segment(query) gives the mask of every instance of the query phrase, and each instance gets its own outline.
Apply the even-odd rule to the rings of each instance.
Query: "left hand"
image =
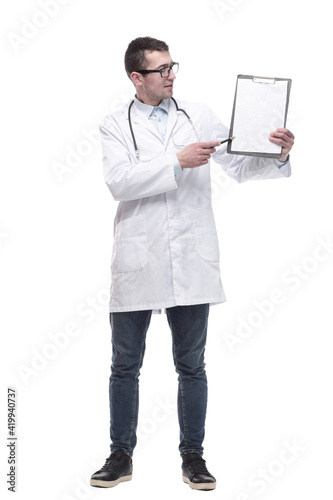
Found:
[[[293,146],[295,137],[288,129],[284,128],[279,128],[274,131],[270,133],[269,140],[282,147],[282,152],[281,157],[277,159],[282,162],[286,161],[288,155]]]

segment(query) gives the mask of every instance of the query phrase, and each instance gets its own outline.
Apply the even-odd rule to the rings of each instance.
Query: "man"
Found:
[[[173,62],[166,43],[149,37],[134,39],[129,45],[125,55],[125,68],[136,89],[135,99],[122,109],[106,117],[100,127],[102,142],[105,180],[115,200],[119,201],[114,228],[114,243],[111,268],[112,276],[110,307],[110,320],[112,332],[112,361],[109,391],[110,411],[111,454],[102,468],[91,476],[91,486],[110,487],[132,478],[132,457],[135,446],[138,415],[138,379],[144,356],[146,335],[152,312],[165,310],[172,335],[174,364],[178,375],[178,411],[183,479],[192,489],[209,490],[216,488],[216,480],[207,470],[203,456],[203,445],[207,400],[207,385],[204,356],[209,308],[210,304],[224,302],[225,298],[220,278],[218,242],[209,192],[210,180],[209,160],[213,156],[226,173],[240,182],[252,179],[281,178],[290,176],[289,152],[293,144],[294,136],[288,129],[278,129],[270,134],[269,140],[283,147],[279,162],[271,159],[226,154],[226,144],[221,146],[219,141],[228,137],[228,130],[207,106],[173,100],[173,88],[179,63]]]

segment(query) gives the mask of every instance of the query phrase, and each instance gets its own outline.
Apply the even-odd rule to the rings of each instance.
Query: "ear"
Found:
[[[143,77],[140,73],[134,72],[132,72],[130,76],[131,79],[135,86],[136,85],[140,86],[142,85],[142,81]]]

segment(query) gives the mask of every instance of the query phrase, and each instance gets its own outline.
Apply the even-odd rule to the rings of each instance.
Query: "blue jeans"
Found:
[[[178,374],[178,416],[180,431],[180,441],[179,450],[181,455],[188,453],[196,453],[203,454],[202,442],[204,438],[207,401],[207,381],[205,369],[204,355],[206,342],[209,304],[202,304],[190,306],[178,306],[166,309],[167,318],[172,334],[173,356],[175,367]],[[112,356],[111,373],[109,386],[111,451],[121,449],[132,457],[137,440],[136,434],[138,419],[139,395],[139,385],[138,380],[143,361],[145,349],[146,335],[150,322],[152,310],[110,313],[110,320],[112,332]]]

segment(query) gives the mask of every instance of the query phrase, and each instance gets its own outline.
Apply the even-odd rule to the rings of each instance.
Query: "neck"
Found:
[[[163,99],[154,99],[150,98],[147,96],[141,96],[138,92],[135,97],[141,102],[148,105],[153,106],[157,106],[161,103]]]

